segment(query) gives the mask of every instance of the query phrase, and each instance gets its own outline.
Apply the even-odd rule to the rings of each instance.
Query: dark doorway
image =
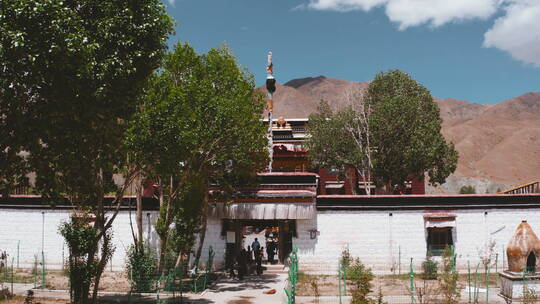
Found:
[[[527,262],[526,271],[531,273],[535,272],[536,264],[536,257],[534,253],[535,252],[530,252],[527,258]]]
[[[262,249],[263,258],[263,262],[272,263],[283,263],[284,261],[292,251],[292,237],[296,235],[295,220],[224,220],[224,230],[231,231],[235,231],[235,239],[234,243],[227,243],[226,254],[226,261],[232,262],[237,254],[243,249],[252,251],[253,243],[256,238]],[[251,253],[252,258],[254,259],[253,253]]]

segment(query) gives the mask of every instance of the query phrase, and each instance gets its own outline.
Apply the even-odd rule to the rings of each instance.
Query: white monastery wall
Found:
[[[298,248],[302,271],[322,273],[335,273],[342,250],[348,247],[352,256],[358,257],[377,273],[407,272],[411,257],[417,271],[425,258],[427,249],[425,224],[422,210],[406,211],[351,211],[318,211],[316,218],[309,220],[297,220],[297,237],[293,238],[293,244]],[[68,219],[70,210],[32,209],[0,209],[0,250],[5,250],[17,265],[17,247],[19,243],[19,267],[32,267],[35,254],[41,262],[42,232],[44,239],[43,246],[47,268],[60,268],[62,264],[62,256],[67,257],[68,249],[58,231],[60,223]],[[498,253],[498,268],[501,269],[506,258],[504,252],[507,243],[522,220],[527,220],[536,233],[540,235],[540,209],[462,209],[452,211],[456,216],[453,238],[457,255],[458,267],[462,270],[466,270],[468,260],[474,268],[479,261],[479,252],[491,241],[495,242],[495,253]],[[113,242],[116,248],[111,264],[107,266],[117,270],[125,266],[126,250],[132,242],[128,211],[120,211],[113,225]],[[211,246],[215,254],[213,267],[220,268],[224,265],[226,240],[221,234],[221,219],[209,219],[201,260],[201,264],[206,264],[208,251]],[[143,222],[145,239],[156,248],[158,241],[154,226],[158,213],[154,211],[149,212],[145,211]],[[310,231],[318,231],[316,238],[312,239]],[[44,230],[41,229],[44,217]],[[132,213],[133,222],[136,216]]]
[[[226,238],[221,236],[222,223],[220,219],[212,218],[208,218],[206,233],[200,260],[200,265],[205,268],[208,261],[208,257],[210,246],[214,252],[213,265],[213,269],[222,269],[225,264],[225,260]],[[194,250],[198,249],[198,244],[195,244]],[[199,238],[197,235],[197,241]]]
[[[427,249],[427,234],[422,210],[413,211],[318,211],[317,219],[310,221],[298,221],[299,239],[292,239],[299,249],[301,267],[305,271],[319,273],[336,273],[342,250],[348,247],[351,255],[360,259],[377,273],[408,272],[411,257],[416,270],[421,269],[421,262],[425,260]],[[453,232],[454,245],[459,269],[466,270],[468,261],[473,269],[480,261],[480,256],[490,242],[495,242],[494,254],[498,254],[498,270],[504,266],[506,245],[522,220],[527,220],[536,233],[540,235],[540,209],[464,209],[452,211],[456,216]],[[320,233],[315,240],[309,240],[309,232],[302,231],[316,226]]]
[[[9,255],[9,264],[13,260],[15,267],[17,263],[17,248],[19,244],[19,267],[32,268],[36,255],[41,263],[42,244],[47,268],[58,269],[62,268],[62,257],[67,258],[69,251],[59,231],[60,224],[69,219],[70,210],[32,209],[0,209],[0,250],[5,250]],[[116,270],[123,268],[125,264],[126,251],[132,242],[132,237],[129,219],[129,212],[120,211],[113,224],[113,243],[116,249],[111,261],[107,266],[107,270],[111,267]],[[143,220],[144,236],[152,245],[157,245],[157,236],[154,225],[157,217],[157,212],[145,212]],[[135,214],[132,213],[133,226],[135,230]],[[149,221],[153,225],[148,225]]]

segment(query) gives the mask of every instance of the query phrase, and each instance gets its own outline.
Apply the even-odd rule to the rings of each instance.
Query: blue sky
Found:
[[[170,40],[170,44],[180,41],[187,41],[200,53],[224,43],[230,47],[240,63],[253,73],[258,86],[265,81],[266,51],[273,50],[276,79],[282,83],[297,78],[321,75],[355,81],[370,81],[377,72],[396,68],[407,72],[431,91],[433,96],[443,98],[450,97],[478,103],[495,103],[533,91],[540,91],[540,0],[273,0],[167,0],[166,4],[169,12],[177,21],[176,34]]]

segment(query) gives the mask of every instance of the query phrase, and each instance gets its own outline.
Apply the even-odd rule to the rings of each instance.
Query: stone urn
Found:
[[[524,294],[528,294],[535,293],[540,296],[540,240],[525,219],[519,224],[514,235],[509,242],[506,250],[508,265],[508,269],[501,271],[499,275],[501,282],[501,289],[499,295],[505,299],[508,304],[514,301],[522,302]]]

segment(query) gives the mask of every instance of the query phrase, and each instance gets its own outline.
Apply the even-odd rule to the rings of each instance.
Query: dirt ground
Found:
[[[39,303],[44,304],[69,304],[68,301],[64,300],[48,299],[42,299],[34,298],[33,304],[34,303],[35,304]],[[4,304],[24,304],[25,302],[25,298],[23,297],[14,297],[14,298],[7,300],[2,301],[1,303]]]
[[[320,296],[337,296],[339,293],[339,284],[337,276],[319,275],[311,275],[300,273],[297,290],[297,296],[316,296],[316,288]],[[372,282],[373,286],[371,295],[376,296],[381,291],[384,296],[398,296],[409,295],[410,281],[407,275],[385,275],[375,277]],[[419,277],[415,277],[415,283],[416,289],[424,287],[424,282],[430,289],[436,289],[438,285],[437,280],[424,280]],[[499,283],[498,275],[492,273],[489,278],[489,288],[497,288]],[[468,285],[468,275],[461,274],[459,278],[459,284],[462,288]],[[485,288],[484,275],[482,274],[479,278],[477,285],[480,288]],[[351,282],[347,281],[347,295],[352,291]],[[474,286],[474,277],[471,281],[471,286]]]
[[[99,291],[128,292],[130,288],[128,280],[125,272],[121,271],[116,272],[108,271],[103,274],[100,281]],[[45,280],[47,289],[65,290],[69,289],[69,280],[62,270],[47,270]],[[36,280],[41,281],[41,274],[34,275],[31,269],[19,269],[14,274],[14,282],[19,283],[32,283]]]
[[[45,298],[34,298],[32,303],[35,304],[70,304],[68,300],[64,300]],[[99,302],[101,304],[127,304],[130,302],[126,299],[122,298],[109,299],[111,300],[104,299],[100,299]],[[5,304],[25,304],[25,297],[15,297],[8,300],[0,301],[0,303]],[[137,303],[156,303],[156,299],[150,299],[140,302]]]

